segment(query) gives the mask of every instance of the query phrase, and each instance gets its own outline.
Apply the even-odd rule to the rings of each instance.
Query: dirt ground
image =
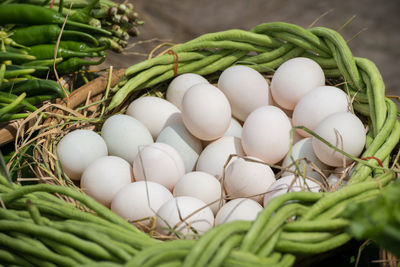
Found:
[[[176,43],[185,42],[205,33],[237,28],[248,30],[257,25],[264,22],[280,21],[293,23],[306,27],[327,11],[329,13],[318,20],[315,26],[323,26],[339,30],[353,15],[357,16],[340,32],[346,40],[353,39],[348,43],[355,56],[368,58],[375,62],[382,74],[387,88],[388,93],[400,95],[400,0],[339,0],[335,1],[309,0],[193,0],[130,0],[135,6],[138,12],[145,22],[144,26],[140,27],[141,35],[137,38],[131,38],[132,43],[140,42],[128,51],[133,54],[123,56],[114,54],[108,58],[107,63],[117,67],[126,67],[145,59],[144,55],[137,54],[146,54],[162,41],[168,41]]]

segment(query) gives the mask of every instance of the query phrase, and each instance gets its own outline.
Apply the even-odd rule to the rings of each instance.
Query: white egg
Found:
[[[130,163],[134,160],[138,152],[139,147],[145,146],[154,142],[150,133],[144,125],[139,121],[132,117],[127,115],[120,115],[114,115],[108,118],[103,125],[102,130],[102,136],[107,144],[108,150],[110,155],[114,155],[122,158],[126,160]]]
[[[89,130],[75,130],[70,132],[61,139],[57,145],[57,155],[63,170],[71,180],[80,180],[82,174],[89,164],[99,158],[107,155],[108,153],[107,146],[102,137],[93,131]]]
[[[259,212],[263,209],[261,205],[257,202],[253,200],[245,198],[238,198],[228,202],[223,206],[219,210],[215,218],[215,224],[218,225],[234,221],[240,220],[251,221],[255,220]]]
[[[258,158],[269,164],[274,164],[283,159],[289,150],[291,124],[289,119],[283,111],[276,107],[272,106],[265,106],[257,109],[250,114],[243,125],[242,138],[242,144],[246,155]]]
[[[197,198],[201,200],[207,204],[212,204],[208,207],[210,207],[214,214],[216,213],[223,202],[222,200],[222,194],[221,185],[219,181],[213,176],[207,173],[203,172],[191,172],[184,175],[177,183],[174,188],[173,193],[174,197],[184,196],[188,196]]]
[[[240,138],[229,136],[225,136],[208,145],[201,153],[197,163],[196,170],[205,172],[215,176],[219,180],[222,176],[224,167],[228,160],[231,155],[238,155],[243,156],[244,154],[241,144]]]
[[[120,189],[132,182],[133,178],[132,170],[131,166],[128,162],[121,158],[113,156],[106,156],[100,158],[93,162],[87,167],[82,175],[81,183],[80,185],[82,190],[102,204],[106,206],[110,206],[112,200]]]
[[[184,95],[189,88],[197,84],[204,83],[208,84],[209,82],[203,77],[197,74],[191,73],[186,73],[178,76],[172,80],[168,87],[166,94],[166,99],[173,104],[179,109],[182,110],[182,100]]]
[[[270,93],[269,100],[270,98],[269,105],[275,106],[279,108],[290,118],[291,118],[293,114],[293,110],[289,110],[284,108],[278,104],[274,101],[272,95],[271,90],[269,90]]]
[[[349,104],[348,97],[341,89],[331,86],[321,86],[311,90],[302,97],[295,107],[293,114],[293,125],[298,126],[304,126],[314,132],[318,124],[318,123],[328,116],[335,113],[348,111]],[[305,137],[311,137],[312,135],[300,129],[296,129],[299,134]]]
[[[166,127],[178,123],[182,123],[182,119],[180,110],[175,106],[171,103],[164,99],[157,97],[149,96],[145,96],[147,97],[142,97],[135,100],[130,104],[127,110],[126,114],[138,120],[144,124],[150,132],[153,138],[156,139],[160,132]]]
[[[293,110],[298,102],[306,93],[314,88],[325,85],[325,78],[323,70],[317,63],[310,59],[301,57],[288,60],[279,67],[274,74],[271,83],[271,87],[272,95],[276,103],[288,110]]]
[[[130,183],[117,192],[112,201],[111,206],[111,210],[126,220],[133,221],[137,221],[142,220],[141,223],[149,224],[150,222],[149,217],[155,217],[158,209],[167,201],[173,199],[171,192],[166,188],[160,184],[148,181],[140,181],[138,182]]]
[[[191,134],[185,127],[182,123],[180,124],[175,124],[167,127],[162,130],[157,138],[156,142],[168,144],[169,145],[176,149],[181,156],[184,162],[185,166],[185,172],[189,172],[194,170],[198,158],[202,150],[202,142]]]
[[[361,153],[365,145],[366,137],[366,133],[363,124],[359,118],[353,114],[348,112],[339,112],[331,115],[322,120],[318,125],[315,131],[317,135],[318,135],[328,142],[340,149],[357,158]],[[325,144],[314,137],[313,138],[312,143],[315,154],[321,161],[330,166],[339,167],[345,166],[352,162],[352,160],[337,152]]]
[[[145,147],[141,148],[133,163],[133,170],[136,181],[151,181],[156,182],[164,186],[171,191],[177,182],[185,173],[185,168],[183,160],[179,153],[171,146],[163,143],[154,143]]]
[[[259,107],[268,105],[269,101],[269,87],[267,82],[263,76],[260,73],[249,67],[237,65],[228,68],[221,73],[218,82],[218,87],[227,97],[231,105],[233,115],[243,122],[251,112]]]
[[[224,94],[219,89],[212,85],[208,84],[198,84],[193,86],[185,93],[182,104],[182,115],[183,121],[186,127],[193,135],[202,140],[212,140],[223,136],[229,126],[231,119],[231,109],[228,101]]]
[[[210,208],[202,201],[196,198],[185,196],[181,196],[168,201],[160,207],[157,213],[158,216],[156,225],[161,233],[168,234],[172,229],[172,232],[177,232],[183,235],[184,237],[189,238],[196,233],[203,234],[214,226],[214,216]]]
[[[275,182],[275,175],[271,168],[260,160],[255,158],[250,158],[246,159],[240,158],[235,158],[232,162],[226,169],[224,183],[224,187],[229,197],[234,198],[243,197],[250,198],[258,202],[262,201],[263,195],[267,191],[271,184]]]
[[[305,159],[314,164],[318,169],[322,171],[329,167],[323,163],[318,159],[313,150],[312,142],[312,138],[308,137],[310,138],[305,138],[297,142],[292,148],[292,152],[293,162],[288,152],[288,154],[283,161],[282,167],[287,168],[292,171],[297,171],[293,161],[297,161],[299,167],[300,173],[299,175],[305,172],[307,177],[311,177],[322,181],[323,177],[314,169],[309,165]],[[288,176],[294,173],[287,171],[281,176]]]
[[[266,207],[269,202],[274,198],[284,194],[288,192],[295,192],[306,191],[317,192],[321,189],[320,185],[308,179],[305,182],[303,177],[297,177],[294,175],[290,175],[281,178],[271,185],[264,197],[264,207]]]
[[[342,167],[338,167],[331,171],[328,177],[328,183],[332,189],[334,188],[339,189],[346,185],[348,181],[350,176],[354,169],[354,166],[352,165],[349,166],[344,168]],[[340,184],[337,183],[341,180]]]
[[[338,176],[334,175],[331,174],[328,178],[328,183],[331,189],[335,188],[336,190],[340,189],[345,185],[347,184],[347,180],[339,178]]]
[[[236,137],[241,138],[242,131],[242,127],[240,123],[234,118],[231,118],[231,121],[228,128],[224,134],[223,136],[232,136]],[[211,140],[213,141],[204,141],[202,142],[204,147],[216,140]]]

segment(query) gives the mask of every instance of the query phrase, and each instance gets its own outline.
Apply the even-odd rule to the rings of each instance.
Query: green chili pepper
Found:
[[[11,52],[21,54],[28,55],[28,54],[27,50],[23,49],[16,48],[11,46],[6,45],[5,47],[5,51],[7,52]]]
[[[52,24],[56,24],[61,25],[65,22],[65,17],[53,10],[43,7],[33,5],[25,4],[8,4],[6,5],[2,5],[0,11],[0,24],[26,24],[33,25]],[[75,27],[79,29],[84,30],[91,32],[106,35],[110,37],[111,33],[103,29],[94,27],[84,24],[68,20],[66,22],[66,26],[70,26]]]
[[[34,56],[38,59],[50,59],[54,58],[54,52],[56,49],[56,44],[47,44],[43,45],[40,45],[32,46],[30,51],[29,53]],[[96,52],[86,52],[74,51],[62,48],[63,47],[58,47],[57,56],[64,57],[62,58],[81,57],[95,57],[100,56],[100,54]]]
[[[84,52],[97,52],[102,51],[107,49],[107,47],[105,46],[97,47],[93,47],[93,48],[87,45],[86,43],[73,41],[61,41],[59,44],[59,48],[61,48],[73,51]]]
[[[18,65],[6,65],[5,79],[6,78],[12,78],[28,74],[32,74],[39,75],[43,74],[49,70],[49,67],[45,66],[38,66],[32,65],[28,66]]]
[[[105,58],[106,57],[102,57],[100,60],[96,61],[91,61],[76,57],[73,57],[57,65],[56,68],[59,73],[62,74],[68,73],[76,71],[80,69],[84,66],[93,65],[98,65],[104,62]]]
[[[24,70],[27,69],[44,70],[48,70],[48,67],[44,66],[38,66],[32,65],[28,66],[20,65],[6,65],[6,71]]]
[[[29,97],[28,96],[25,100],[32,105],[36,105],[41,103],[47,100],[49,100],[57,98],[57,95],[53,94],[49,94],[47,95],[40,95]]]
[[[102,19],[107,17],[109,13],[108,8],[101,8],[99,9],[93,9],[90,14],[93,17],[98,19]]]
[[[0,91],[6,91],[11,92],[14,94],[19,94],[25,92],[30,96],[47,94],[52,93],[56,94],[62,98],[64,98],[65,94],[63,90],[57,82],[51,80],[33,79],[28,79],[28,80],[13,82],[5,83],[0,87]]]
[[[6,52],[0,51],[0,61],[4,61],[8,60],[15,61],[13,60],[22,61],[28,61],[35,60],[36,58],[35,56],[31,55],[27,55],[18,53],[10,52]]]
[[[18,28],[13,31],[10,37],[16,42],[23,45],[30,46],[40,44],[46,44],[51,43],[57,41],[59,35],[61,31],[60,27],[57,25],[33,25],[35,26],[24,27]],[[67,30],[63,30],[61,38],[63,40],[84,40],[92,43],[97,46],[99,41],[95,38],[89,34],[83,32]]]
[[[63,58],[59,57],[61,58],[52,59],[36,60],[24,63],[21,65],[28,66],[39,66],[52,67],[54,64],[54,60],[56,64],[57,64],[63,61]]]
[[[70,17],[71,20],[82,23],[88,24],[92,18],[91,19],[90,13],[93,8],[98,4],[99,0],[91,0],[88,5],[84,8],[80,9],[73,13]]]
[[[4,114],[4,115],[0,117],[0,122],[7,122],[13,120],[21,119],[26,118],[31,114],[27,113],[18,113],[16,114]]]
[[[13,39],[9,38],[4,38],[3,41],[4,39],[4,44],[9,46],[21,48],[27,49],[27,47],[14,41]]]
[[[22,94],[12,101],[11,102],[11,103],[6,106],[2,108],[0,108],[0,118],[4,115],[6,115],[12,112],[21,102],[26,97],[26,93],[22,93]]]
[[[5,72],[4,77],[8,79],[20,76],[27,74],[31,74],[35,72],[36,70],[32,68],[28,68],[24,69],[18,69],[7,71]]]
[[[3,103],[10,104],[18,98],[18,96],[10,93],[0,92],[0,102]],[[15,110],[16,113],[24,108],[27,108],[25,109],[31,111],[35,111],[38,109],[25,99],[23,99]]]

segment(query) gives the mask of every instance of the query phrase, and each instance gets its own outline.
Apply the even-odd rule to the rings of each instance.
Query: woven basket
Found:
[[[342,36],[334,30],[321,27],[307,29],[291,24],[277,22],[258,25],[250,31],[235,30],[206,34],[186,43],[170,48],[155,57],[132,66],[125,71],[125,75],[120,83],[112,89],[115,93],[108,108],[108,113],[114,113],[122,110],[126,102],[154,89],[161,90],[166,89],[166,82],[178,74],[192,72],[212,78],[228,67],[237,64],[246,65],[268,75],[284,62],[292,58],[301,56],[310,58],[320,64],[328,80],[338,84],[351,96],[354,110],[368,122],[368,132],[365,150],[355,167],[348,184],[338,191],[321,193],[305,192],[288,193],[274,199],[262,211],[254,222],[237,221],[215,227],[196,240],[180,240],[166,241],[144,249],[135,256],[127,266],[293,266],[298,255],[307,254],[318,254],[334,250],[350,241],[352,237],[344,231],[349,222],[340,216],[348,203],[368,200],[379,194],[379,189],[389,184],[395,177],[395,173],[389,170],[390,156],[400,137],[400,125],[397,119],[397,107],[391,100],[385,97],[385,87],[380,74],[374,63],[367,59],[354,57]],[[59,132],[46,136],[47,140],[60,138]],[[53,165],[54,177],[60,177],[59,168]]]

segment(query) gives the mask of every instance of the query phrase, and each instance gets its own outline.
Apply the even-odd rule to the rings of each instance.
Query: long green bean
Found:
[[[250,227],[250,222],[241,222],[234,225],[225,225],[219,230],[217,234],[213,236],[212,241],[208,243],[204,250],[193,248],[188,258],[192,259],[193,258],[192,262],[195,265],[189,265],[190,261],[185,260],[184,265],[189,266],[196,266],[198,267],[203,266],[207,266],[208,261],[218,252],[219,247],[231,236],[237,234],[247,231]],[[198,251],[198,255],[195,255],[196,251]]]
[[[39,185],[25,186],[21,187],[9,193],[0,195],[5,203],[10,202],[27,194],[34,192],[49,192],[62,194],[73,198],[81,202],[101,216],[110,221],[125,227],[141,235],[145,238],[149,238],[146,235],[114,213],[93,199],[86,195],[73,189],[65,187],[57,186],[46,184],[37,184]]]
[[[263,210],[259,213],[257,218],[250,229],[245,236],[240,248],[241,250],[246,251],[250,251],[252,248],[255,241],[259,236],[270,217],[281,205],[287,201],[294,200],[305,202],[314,202],[322,198],[323,193],[306,192],[292,192],[285,194],[273,199]]]
[[[73,235],[66,233],[64,233],[49,227],[37,225],[25,222],[20,222],[5,220],[0,220],[0,231],[15,231],[27,234],[30,234],[43,237],[60,242],[63,242],[69,246],[77,249],[84,252],[88,255],[92,255],[96,257],[102,258],[106,260],[114,260],[110,253],[98,245],[92,242],[90,242],[80,239]]]
[[[32,256],[37,257],[46,261],[50,261],[60,266],[71,266],[76,265],[76,261],[64,256],[59,255],[50,251],[43,251],[31,246],[20,240],[12,238],[7,235],[0,233],[0,246],[9,248],[17,252],[24,253],[28,254]]]
[[[346,243],[352,238],[348,233],[343,233],[321,242],[312,243],[302,242],[298,242],[286,240],[279,240],[276,245],[275,249],[281,252],[292,253],[311,254],[322,253],[331,250],[340,246]]]
[[[217,267],[221,265],[222,263],[232,250],[235,247],[240,243],[243,238],[242,236],[237,234],[238,235],[233,235],[227,239],[219,249],[218,251],[211,260],[208,264],[209,267]]]
[[[24,266],[29,267],[33,266],[32,264],[15,254],[5,250],[1,249],[0,250],[0,261],[3,263],[14,264],[18,266]]]

